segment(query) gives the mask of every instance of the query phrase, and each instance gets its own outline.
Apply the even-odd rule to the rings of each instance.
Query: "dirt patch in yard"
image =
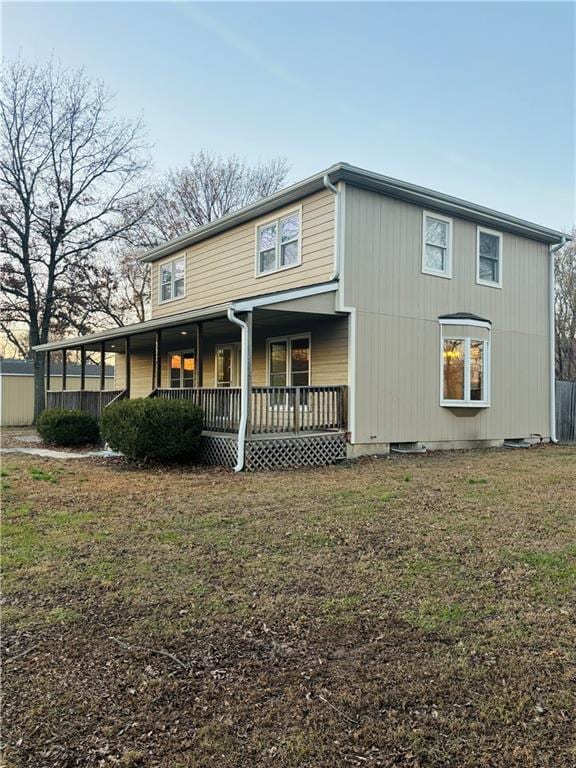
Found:
[[[124,463],[92,459],[73,464],[13,455],[4,462],[4,737],[7,766],[61,768],[104,766],[186,768],[278,765],[283,768],[357,766],[554,768],[576,765],[574,741],[576,688],[574,592],[576,585],[576,449],[543,446],[527,451],[468,452],[364,461],[350,466],[239,476],[216,470],[136,469]]]

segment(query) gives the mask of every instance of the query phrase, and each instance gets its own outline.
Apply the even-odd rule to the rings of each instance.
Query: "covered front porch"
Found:
[[[285,299],[281,295],[251,304],[245,302],[170,317],[76,340],[73,348],[79,349],[81,366],[87,358],[116,356],[114,389],[90,392],[81,386],[79,391],[67,391],[64,364],[61,388],[47,390],[47,407],[81,408],[97,416],[113,402],[125,398],[143,397],[188,399],[201,407],[204,414],[202,457],[206,462],[251,468],[327,463],[344,457],[347,420],[348,316],[334,309],[333,291]],[[66,359],[66,348],[51,345]]]

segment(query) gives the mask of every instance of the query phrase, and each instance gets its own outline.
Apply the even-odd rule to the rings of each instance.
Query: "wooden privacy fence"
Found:
[[[559,441],[564,442],[576,442],[576,381],[556,381],[556,436]]]
[[[293,433],[341,430],[345,428],[345,386],[327,386],[279,387],[253,387],[251,391],[251,427],[251,434]],[[200,406],[204,412],[204,428],[211,431],[224,432],[238,432],[241,410],[241,390],[238,386],[233,388],[155,389],[150,396],[168,399],[187,399]]]
[[[46,393],[46,407],[76,410],[81,410],[91,414],[98,419],[104,408],[117,398],[120,400],[124,393],[124,390],[110,390],[102,391],[80,390],[68,390],[58,391],[48,390]]]

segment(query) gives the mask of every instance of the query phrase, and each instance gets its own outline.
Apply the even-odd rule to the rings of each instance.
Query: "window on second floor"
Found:
[[[423,228],[422,269],[423,273],[446,278],[452,278],[452,220],[435,213],[431,213],[424,211]]]
[[[185,257],[181,257],[164,264],[160,265],[160,275],[159,302],[161,303],[181,298],[185,295]]]
[[[282,217],[265,223],[257,228],[257,276],[293,267],[300,264],[301,248],[301,219],[299,210]]]
[[[494,287],[501,287],[502,283],[502,234],[491,230],[478,227],[477,234],[477,283]]]

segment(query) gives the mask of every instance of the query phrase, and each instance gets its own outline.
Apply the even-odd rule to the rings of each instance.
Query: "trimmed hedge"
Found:
[[[192,459],[198,450],[203,423],[203,410],[189,401],[177,400],[165,400],[160,398],[125,399],[109,406],[103,411],[101,425],[103,437],[111,448],[132,459],[166,462],[183,462]]]
[[[37,429],[44,442],[64,446],[73,446],[98,443],[100,436],[100,431],[97,419],[88,413],[78,410],[70,410],[53,408],[44,410],[40,415],[37,422]]]

